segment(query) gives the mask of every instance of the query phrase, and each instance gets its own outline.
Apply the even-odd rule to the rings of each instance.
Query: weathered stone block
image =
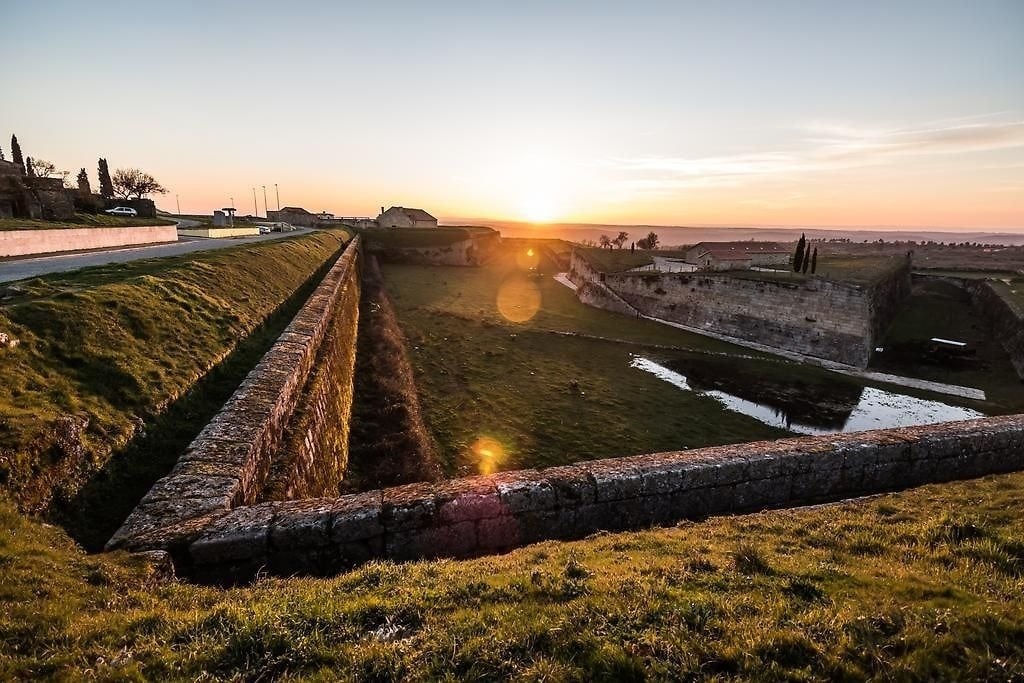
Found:
[[[383,493],[383,501],[381,519],[386,531],[390,532],[422,528],[432,525],[436,510],[436,504],[433,485],[426,483],[416,483],[385,489]]]
[[[549,481],[539,472],[535,470],[522,470],[499,473],[491,477],[497,490],[503,509],[510,513],[515,514],[522,512],[552,509],[556,506],[556,498],[554,489]]]
[[[556,505],[563,508],[592,503],[596,501],[596,487],[593,480],[586,471],[575,465],[544,468],[540,473],[551,486],[555,493]]]
[[[510,515],[495,518],[483,520],[477,523],[478,543],[480,548],[486,550],[500,550],[514,547],[520,544],[521,535],[518,520]]]
[[[227,508],[241,496],[241,486],[238,477],[204,476],[174,474],[163,478],[157,481],[142,500],[143,504],[166,500],[177,500],[189,498],[196,499],[223,499]]]
[[[333,504],[330,537],[333,544],[344,544],[379,536],[384,533],[383,516],[383,493],[378,490],[344,496],[334,500]]]
[[[269,532],[278,503],[263,503],[255,505],[237,508],[210,524],[197,539],[190,544],[189,553],[194,563],[213,565],[244,561],[260,562],[265,560],[268,548]]]
[[[275,552],[289,553],[295,551],[328,545],[331,541],[330,532],[335,505],[335,500],[321,498],[290,501],[281,504],[273,521],[270,532],[270,543]]]
[[[492,480],[486,477],[472,477],[466,479],[462,479],[439,483],[435,488],[435,497],[438,508],[438,519],[443,524],[452,524],[464,521],[472,521],[491,518],[508,513],[500,499],[497,488]]]

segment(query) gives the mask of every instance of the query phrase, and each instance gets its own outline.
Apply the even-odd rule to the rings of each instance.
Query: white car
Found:
[[[109,209],[105,211],[106,214],[114,216],[119,216],[138,217],[138,211],[129,207],[114,207],[116,208]]]
[[[261,235],[264,234],[270,234],[271,230],[270,227],[266,226],[259,226],[259,232]]]

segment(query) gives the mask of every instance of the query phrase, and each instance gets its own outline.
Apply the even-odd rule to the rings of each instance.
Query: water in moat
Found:
[[[719,402],[725,409],[744,414],[768,425],[800,434],[817,435],[919,425],[984,417],[980,412],[967,408],[868,387],[837,387],[837,393],[842,394],[826,408],[823,402],[820,414],[816,415],[814,410],[800,409],[790,410],[727,392],[717,388],[698,388],[686,375],[644,357],[633,356],[631,366],[650,373],[682,390],[695,392]]]

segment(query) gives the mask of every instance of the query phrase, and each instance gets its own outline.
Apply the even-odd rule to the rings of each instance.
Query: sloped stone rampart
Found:
[[[1024,469],[1024,414],[916,427],[752,443],[594,461],[537,470],[516,471],[429,484],[414,484],[342,497],[270,502],[213,512],[185,524],[136,537],[126,546],[135,550],[170,549],[179,573],[201,581],[228,582],[243,580],[261,571],[282,575],[333,573],[373,558],[401,560],[442,557],[466,557],[502,551],[545,539],[576,539],[601,530],[634,529],[714,515],[841,499],[938,482]]]
[[[750,341],[787,351],[859,367],[867,366],[877,336],[886,329],[910,289],[909,267],[896,268],[888,277],[870,285],[811,277],[801,281],[740,277],[726,273],[697,272],[665,273],[651,271],[602,273],[593,268],[579,252],[573,251],[569,277],[578,287],[578,296],[583,303],[622,313],[639,312],[644,315],[681,324],[690,328]]]
[[[333,462],[344,459],[345,448],[336,450],[340,422],[346,444],[351,392],[359,293],[359,237],[348,245],[288,327],[217,414],[188,447],[171,472],[155,484],[107,544],[108,549],[131,545],[134,539],[157,530],[185,528],[204,515],[256,503],[265,495],[272,466],[292,441],[299,441],[292,450],[296,462],[308,460],[329,444]],[[314,366],[327,355],[341,391],[325,391]],[[284,488],[302,489],[304,484],[295,480],[311,475],[312,468],[295,466],[281,480]],[[332,429],[329,438],[322,431]]]

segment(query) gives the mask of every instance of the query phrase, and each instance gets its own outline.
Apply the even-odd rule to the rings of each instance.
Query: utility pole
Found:
[[[258,218],[258,204],[257,199],[256,188],[254,187],[252,188],[254,200],[254,216]]]
[[[230,202],[229,205],[232,209],[229,213],[230,226],[233,227],[234,206],[234,202],[233,197],[229,197]]]
[[[269,217],[268,213],[267,204],[266,186],[264,184],[262,187],[264,197],[264,201],[265,217]]]
[[[176,198],[177,212],[179,217],[181,216],[180,203],[180,199],[178,194],[176,194],[175,197]]]
[[[278,185],[276,182],[274,185],[276,198],[277,210],[280,211],[280,201],[278,189]]]

